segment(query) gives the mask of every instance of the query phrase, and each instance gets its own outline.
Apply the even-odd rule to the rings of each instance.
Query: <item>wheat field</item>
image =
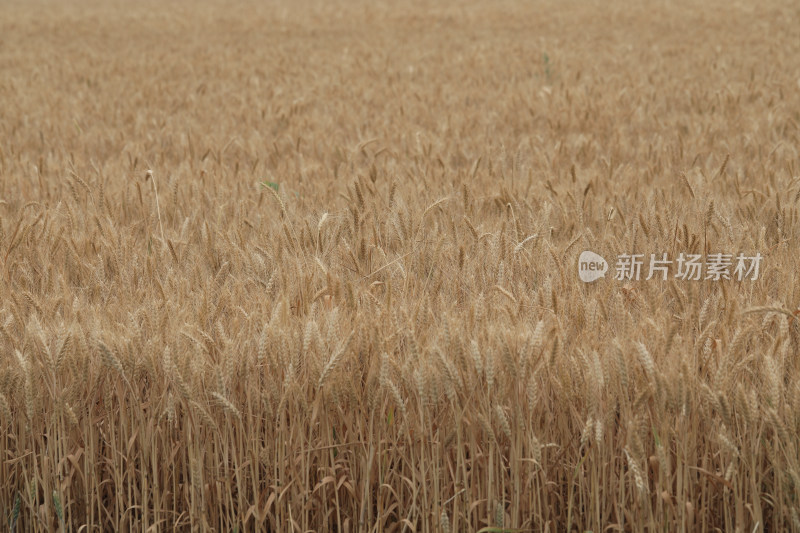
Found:
[[[21,531],[513,532],[518,531],[800,531],[800,276],[800,24],[800,5],[790,1],[440,1],[153,2],[8,0],[0,9],[0,530]],[[662,277],[615,280],[615,258],[622,254],[761,254],[758,279],[680,279],[673,267]],[[609,273],[591,284],[578,279],[578,257],[586,249],[608,259]]]

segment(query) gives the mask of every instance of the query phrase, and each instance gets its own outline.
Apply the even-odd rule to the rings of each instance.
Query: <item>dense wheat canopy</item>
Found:
[[[800,139],[800,7],[795,1],[574,1],[369,2],[357,0],[275,2],[35,0],[0,4],[0,521],[16,531],[497,531],[800,531],[800,278]],[[621,254],[739,253],[763,255],[759,279],[748,280],[614,279],[614,258]],[[589,249],[609,260],[611,272],[591,284],[578,279],[578,256]]]

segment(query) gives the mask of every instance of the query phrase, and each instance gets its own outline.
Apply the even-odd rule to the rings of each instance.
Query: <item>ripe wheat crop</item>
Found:
[[[798,4],[788,1],[468,1],[126,2],[11,2],[0,6],[0,529],[16,531],[269,531],[407,532],[518,531],[800,531],[800,277],[800,33]],[[614,279],[615,255],[761,253],[764,262],[756,280]],[[579,281],[577,263],[582,250],[592,250],[612,263],[606,276],[591,283]]]

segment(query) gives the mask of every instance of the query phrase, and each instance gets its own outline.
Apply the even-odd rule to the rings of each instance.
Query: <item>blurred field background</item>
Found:
[[[20,531],[692,531],[800,531],[800,328],[800,217],[800,5],[794,2],[583,1],[239,2],[45,2],[0,3],[0,528]],[[622,253],[761,253],[764,258],[757,281],[578,281],[577,257],[585,248],[611,258]]]

